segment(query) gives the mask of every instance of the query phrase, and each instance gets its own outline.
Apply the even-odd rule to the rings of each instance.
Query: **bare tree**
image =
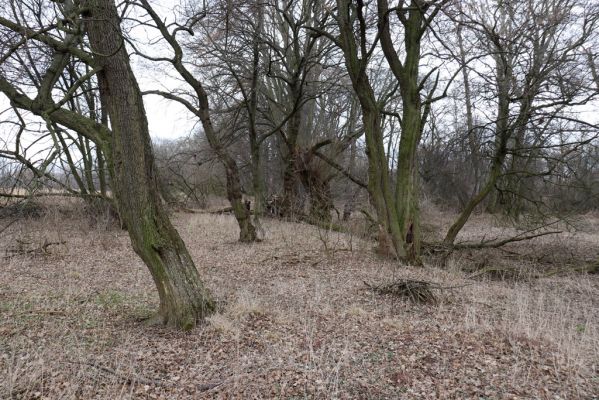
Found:
[[[170,29],[162,18],[146,0],[140,0],[139,6],[149,15],[155,27],[166,42],[173,54],[171,58],[159,57],[154,57],[137,50],[136,53],[149,60],[157,62],[165,62],[171,64],[174,69],[181,79],[188,85],[189,89],[186,93],[181,94],[159,90],[148,91],[144,94],[155,94],[178,102],[184,106],[200,120],[205,135],[211,147],[223,165],[226,173],[227,191],[227,197],[231,204],[236,219],[240,228],[240,242],[252,242],[257,239],[256,230],[251,221],[250,214],[243,201],[241,180],[239,167],[233,155],[229,152],[220,132],[215,126],[212,119],[209,97],[201,81],[193,71],[193,66],[186,61],[184,49],[177,38],[177,34],[182,32],[193,33],[194,26],[205,16],[203,11],[196,12],[187,19],[187,26],[176,25]]]
[[[21,37],[4,57],[5,61],[30,39],[45,45],[44,50],[50,53],[41,84],[34,100],[24,94],[2,74],[0,78],[0,89],[18,108],[25,109],[50,121],[76,131],[98,144],[111,164],[111,181],[121,217],[128,230],[134,249],[149,268],[159,293],[160,305],[156,321],[184,329],[191,329],[198,320],[213,311],[213,303],[182,240],[170,222],[161,202],[157,186],[152,151],[142,96],[131,68],[120,26],[120,18],[113,0],[90,0],[81,5],[67,1],[55,9],[54,21],[67,21],[70,26],[61,28],[67,31],[66,37],[60,37],[60,29],[53,31],[57,25],[29,27],[26,20],[15,22],[0,16],[0,24]],[[111,128],[63,107],[52,98],[52,89],[71,56],[89,65],[93,73],[87,74],[81,81],[97,76],[100,96],[107,109]],[[85,31],[89,34],[90,48],[86,49],[81,45]],[[69,89],[74,93],[80,85],[79,81]]]
[[[480,189],[469,201],[448,231],[444,240],[447,245],[452,243],[476,207],[492,193],[510,193],[521,198],[526,176],[547,174],[551,171],[532,172],[529,167],[533,161],[539,158],[539,149],[553,146],[551,132],[557,121],[570,121],[584,127],[584,123],[570,114],[574,106],[588,103],[596,95],[589,92],[579,78],[580,52],[596,27],[598,19],[597,9],[587,2],[574,0],[563,0],[556,2],[543,1],[526,3],[498,2],[487,2],[483,4],[467,4],[461,17],[462,22],[475,33],[481,49],[491,49],[487,56],[494,64],[492,74],[481,73],[486,64],[482,63],[478,77],[484,81],[487,89],[493,92],[490,103],[495,103],[496,111],[494,120],[484,123],[483,127],[494,125],[492,129],[493,140],[492,155],[485,180]],[[576,142],[583,143],[588,142],[589,137],[583,137]],[[515,206],[517,200],[511,199],[510,204]]]

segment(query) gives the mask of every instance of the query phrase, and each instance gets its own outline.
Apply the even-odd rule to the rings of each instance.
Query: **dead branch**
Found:
[[[599,260],[596,261],[588,262],[582,265],[575,265],[577,266],[569,265],[565,265],[564,267],[555,269],[550,271],[543,275],[543,277],[550,277],[564,274],[564,275],[575,272],[578,273],[599,274]]]
[[[364,283],[368,289],[382,295],[391,295],[399,297],[406,297],[413,303],[426,303],[437,304],[437,299],[431,290],[432,288],[429,282],[414,280],[401,279],[393,282],[377,285],[370,284],[364,281]]]
[[[499,248],[510,243],[528,240],[544,236],[562,233],[564,231],[549,231],[536,234],[526,235],[521,234],[516,236],[504,239],[481,240],[480,242],[463,242],[454,244],[442,243],[444,242],[423,243],[423,247],[428,250],[431,255],[437,253],[445,254],[446,256],[450,254],[455,250],[457,250],[495,248]]]
[[[221,214],[233,212],[233,207],[227,207],[220,209],[211,211],[207,211],[204,213],[213,214]]]
[[[30,311],[26,311],[19,313],[13,315],[16,316],[22,316],[32,314],[44,315],[57,316],[67,316],[66,312],[59,310],[28,310]]]
[[[201,392],[207,391],[222,385],[225,382],[217,382],[219,383],[215,383],[199,384],[196,388],[197,390]]]
[[[36,247],[32,247],[33,243],[17,239],[17,245],[12,247],[5,250],[5,259],[9,259],[18,255],[47,255],[52,254],[49,248],[56,245],[62,245],[66,244],[66,241],[60,241],[52,242],[45,240],[41,245]]]
[[[518,235],[513,237],[501,240],[496,240],[498,239],[476,242],[464,242],[446,246],[447,247],[455,249],[471,249],[494,248],[498,248],[510,243],[522,241],[529,240],[540,237],[549,235],[562,233],[562,231],[549,231],[536,234],[523,236]]]

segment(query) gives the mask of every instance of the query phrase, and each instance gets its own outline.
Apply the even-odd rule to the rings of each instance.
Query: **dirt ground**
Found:
[[[424,268],[403,266],[377,258],[371,250],[375,243],[350,234],[330,233],[309,225],[265,220],[265,241],[250,245],[238,243],[236,223],[230,215],[174,214],[173,220],[184,239],[203,278],[219,302],[219,312],[189,334],[158,327],[147,327],[143,321],[158,305],[150,274],[131,249],[126,232],[74,213],[56,210],[13,223],[0,236],[0,398],[31,399],[329,399],[596,399],[599,395],[599,276],[545,273],[569,256],[596,256],[599,249],[599,226],[585,217],[569,232],[509,246],[504,250],[455,253],[442,262],[430,259]],[[438,301],[433,304],[418,304],[368,290],[364,282],[378,284],[401,278],[431,281],[445,289],[433,289]],[[479,216],[460,239],[500,236],[510,230],[488,216]],[[475,278],[463,266],[489,267],[511,264],[511,275],[480,275]],[[428,215],[431,220],[446,224],[441,215]],[[0,218],[0,229],[12,220]]]

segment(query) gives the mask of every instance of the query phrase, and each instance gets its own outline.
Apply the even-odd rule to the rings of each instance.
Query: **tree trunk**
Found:
[[[379,250],[384,250],[380,246],[389,247],[384,243],[390,241],[393,245],[395,252],[393,255],[407,261],[408,259],[408,253],[404,244],[404,235],[401,228],[397,212],[396,202],[391,189],[391,184],[389,178],[388,161],[386,156],[381,129],[380,112],[371,101],[367,102],[371,105],[363,109],[363,115],[368,159],[369,163],[368,172],[369,178],[368,183],[370,198],[377,212],[377,219],[382,228],[378,235],[381,236],[384,231],[390,237],[383,241],[379,240]]]
[[[114,169],[113,188],[120,214],[127,227],[133,248],[146,264],[151,273],[160,297],[160,305],[157,321],[186,330],[195,326],[196,322],[214,310],[214,305],[209,292],[205,287],[183,242],[169,220],[160,200],[155,173],[155,168],[147,121],[139,87],[131,68],[120,28],[120,19],[113,0],[90,0],[87,4],[89,8],[88,34],[91,46],[103,68],[98,75],[100,94],[107,109],[113,133],[111,145]]]
[[[263,23],[263,6],[256,0],[255,5],[255,17],[256,27],[253,33],[252,46],[252,72],[250,92],[248,108],[249,132],[252,174],[252,183],[254,198],[254,224],[260,229],[262,229],[260,220],[264,211],[265,192],[264,185],[264,178],[262,170],[261,145],[261,141],[259,137],[257,125],[258,91],[258,85],[260,77],[260,70],[259,66],[261,46],[261,38]]]
[[[498,106],[496,127],[495,150],[487,181],[477,194],[473,196],[456,220],[449,229],[444,239],[444,243],[449,244],[453,244],[458,234],[464,226],[477,206],[490,194],[495,187],[495,185],[501,174],[501,170],[507,153],[507,143],[510,135],[509,130],[509,92],[511,75],[508,64],[507,66],[500,56],[496,56],[496,64],[498,91]]]
[[[479,153],[479,145],[475,130],[474,123],[472,98],[469,75],[467,66],[466,51],[463,41],[462,29],[462,25],[458,23],[457,34],[460,62],[462,69],[462,75],[464,82],[464,98],[466,109],[466,124],[468,144],[470,151],[470,159],[473,170],[472,172],[474,181],[471,193],[477,193],[479,190],[479,186],[481,166],[481,157]]]
[[[240,232],[239,241],[247,243],[257,241],[257,234],[254,226],[251,221],[251,215],[250,210],[244,205],[238,168],[236,163],[230,159],[225,165],[227,188],[227,197],[233,209],[233,212],[240,228]]]
[[[338,22],[340,30],[339,43],[343,51],[346,68],[351,79],[353,88],[359,100],[362,110],[362,117],[366,141],[366,151],[368,159],[368,189],[371,202],[376,210],[379,227],[379,251],[384,254],[402,259],[408,260],[408,254],[405,244],[406,235],[402,231],[397,212],[396,202],[391,189],[388,160],[385,151],[379,107],[372,86],[369,81],[367,70],[368,59],[364,51],[365,43],[357,44],[353,25],[350,14],[350,2],[346,0],[338,0]],[[360,23],[361,36],[365,37],[367,28],[361,18]],[[393,246],[391,252],[387,251],[390,242]],[[358,11],[362,14],[362,5]]]
[[[430,110],[430,104],[436,82],[427,98],[427,104],[423,105],[420,92],[422,85],[420,81],[419,70],[422,37],[430,21],[426,21],[425,14],[429,6],[426,2],[410,1],[410,7],[406,7],[405,15],[399,19],[404,26],[405,59],[402,63],[395,48],[391,33],[388,4],[387,0],[378,0],[378,28],[380,36],[382,50],[391,69],[399,84],[403,107],[401,125],[402,130],[399,146],[395,195],[397,220],[401,234],[401,238],[405,258],[412,262],[420,263],[420,219],[418,203],[418,175],[417,152],[423,128]],[[434,18],[433,14],[428,18]]]
[[[281,204],[281,216],[291,218],[298,214],[303,214],[303,203],[300,198],[298,188],[301,179],[299,175],[300,150],[297,144],[302,118],[301,110],[296,110],[290,119],[288,124],[287,135],[284,139],[287,150],[287,154],[284,158],[283,185],[283,198]],[[299,97],[300,88],[294,87],[293,93],[295,98]]]
[[[226,173],[227,197],[230,202],[240,229],[240,241],[247,242],[255,241],[257,237],[255,230],[250,218],[250,212],[243,203],[239,168],[233,156],[230,155],[214,127],[210,115],[210,105],[208,96],[202,84],[187,68],[183,61],[184,57],[183,50],[176,38],[164,21],[153,9],[148,0],[141,0],[141,4],[149,14],[167,42],[174,52],[174,57],[169,60],[183,79],[191,86],[197,97],[197,107],[171,93],[164,92],[160,93],[163,97],[173,99],[181,102],[200,119],[205,134],[210,146],[224,166]]]
[[[344,222],[348,222],[355,208],[355,204],[357,195],[357,191],[353,190],[352,182],[348,180],[344,191],[345,193],[345,201],[342,219]],[[354,173],[356,158],[356,140],[352,140],[350,147],[350,154],[348,163],[347,170],[350,175],[353,175]]]
[[[310,196],[310,209],[309,213],[310,219],[321,225],[329,225],[332,221],[332,212],[334,208],[329,180],[323,179],[318,170],[305,169],[307,170],[302,171],[302,180],[305,187],[308,191]]]

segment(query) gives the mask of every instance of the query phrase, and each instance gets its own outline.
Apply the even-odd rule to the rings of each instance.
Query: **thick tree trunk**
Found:
[[[310,196],[310,208],[309,215],[310,219],[321,225],[327,226],[332,223],[332,212],[334,208],[330,185],[329,181],[321,177],[318,171],[311,170],[306,170],[302,171],[302,181]]]
[[[407,254],[407,259],[414,262],[419,262],[421,242],[420,237],[420,216],[418,202],[418,175],[417,152],[421,131],[421,113],[419,105],[419,95],[416,90],[411,101],[404,101],[404,109],[402,123],[402,132],[400,143],[397,170],[396,193],[396,204],[400,229],[404,233],[402,237]]]
[[[227,188],[227,197],[233,209],[233,212],[240,228],[240,232],[239,241],[247,243],[257,241],[257,234],[254,226],[252,223],[250,210],[244,205],[238,168],[236,163],[229,160],[225,165]]]
[[[287,218],[293,218],[299,214],[303,213],[302,206],[302,202],[300,198],[298,190],[299,182],[297,160],[297,154],[290,154],[284,159],[283,184],[283,193],[281,201],[280,212],[281,216]]]
[[[396,257],[409,261],[409,256],[406,246],[407,232],[402,231],[399,221],[398,210],[389,178],[389,167],[384,145],[379,108],[372,86],[369,81],[366,65],[368,61],[364,52],[365,43],[357,44],[353,24],[350,18],[350,2],[346,0],[338,0],[338,22],[340,30],[339,42],[344,54],[345,64],[352,82],[353,89],[357,96],[362,109],[362,117],[366,141],[366,151],[368,159],[368,188],[370,200],[376,211],[379,228],[379,252],[389,256]],[[361,21],[360,30],[365,36],[366,28]],[[361,6],[358,12],[362,12]]]
[[[287,128],[287,135],[285,139],[285,144],[287,148],[287,154],[284,158],[283,185],[283,196],[281,204],[281,216],[288,218],[292,218],[299,214],[303,214],[303,203],[300,198],[298,188],[301,182],[299,161],[300,163],[300,150],[297,143],[299,135],[302,118],[301,110],[297,110],[290,119]],[[300,89],[294,86],[293,94],[294,98],[299,98]],[[297,82],[296,86],[302,84]]]
[[[211,313],[215,308],[209,292],[205,287],[183,242],[169,220],[160,202],[147,120],[139,87],[130,66],[120,26],[120,19],[113,0],[88,0],[89,11],[88,32],[90,43],[102,66],[98,78],[101,97],[106,105],[113,133],[111,146],[114,169],[113,188],[120,214],[127,227],[134,250],[145,262],[151,273],[160,297],[160,307],[157,318],[162,323],[185,329],[193,328],[198,320]]]
[[[342,219],[344,222],[348,222],[355,208],[356,198],[356,193],[353,189],[351,181],[348,180],[344,191],[345,193],[345,201]],[[350,154],[348,163],[347,170],[350,175],[354,174],[356,155],[356,141],[352,140],[350,147]]]
[[[412,262],[420,263],[420,219],[418,203],[418,175],[417,152],[422,133],[430,108],[430,99],[432,91],[427,100],[428,102],[424,107],[421,98],[421,85],[419,71],[421,44],[422,35],[427,28],[424,15],[429,5],[415,1],[410,2],[411,8],[401,20],[404,27],[405,60],[401,61],[393,43],[389,21],[388,2],[384,0],[378,0],[378,25],[382,50],[399,84],[403,107],[401,125],[402,130],[397,163],[397,175],[395,191],[395,204],[402,245],[405,258]]]

